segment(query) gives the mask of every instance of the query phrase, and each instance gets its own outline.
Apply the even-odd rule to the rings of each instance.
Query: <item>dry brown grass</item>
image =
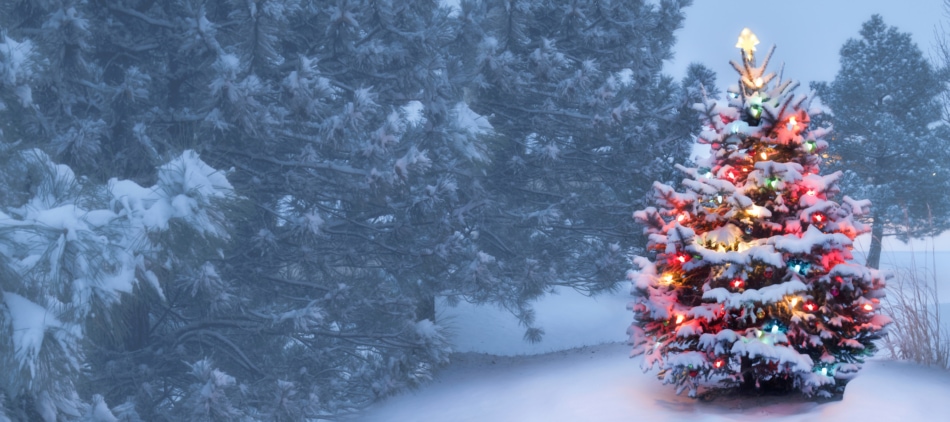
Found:
[[[918,253],[913,253],[909,266],[898,268],[894,271],[894,276],[889,282],[886,299],[882,302],[884,310],[895,322],[888,327],[888,333],[883,342],[885,348],[893,358],[909,361],[928,366],[950,369],[950,334],[942,324],[942,320],[950,316],[941,314],[938,299],[938,281],[935,262],[935,254],[930,252],[930,266],[918,266],[917,261]]]

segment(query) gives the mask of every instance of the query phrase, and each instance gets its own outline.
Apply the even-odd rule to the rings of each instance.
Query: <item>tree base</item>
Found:
[[[707,387],[697,395],[697,400],[701,402],[737,402],[738,407],[755,407],[784,402],[806,402],[823,403],[842,400],[843,392],[834,394],[830,397],[806,396],[793,387],[791,381],[777,380],[784,383],[772,382],[760,382],[760,388],[750,388],[743,384],[724,386]],[[765,400],[762,398],[771,398]],[[755,399],[754,401],[748,399]]]

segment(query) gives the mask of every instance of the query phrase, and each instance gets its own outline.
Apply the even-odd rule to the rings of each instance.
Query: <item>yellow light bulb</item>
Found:
[[[671,274],[665,274],[662,278],[662,279],[665,283],[669,284],[673,283],[674,279],[673,275]]]
[[[792,307],[796,306],[799,301],[800,300],[796,297],[790,299],[790,304]]]
[[[676,322],[676,324],[679,324],[683,322],[685,318],[684,315],[677,315]]]

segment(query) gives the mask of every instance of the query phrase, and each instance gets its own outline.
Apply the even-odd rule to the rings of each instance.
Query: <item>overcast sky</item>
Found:
[[[735,46],[739,34],[746,26],[756,34],[761,42],[757,47],[760,58],[773,44],[777,46],[770,68],[776,71],[785,62],[785,77],[801,81],[804,88],[813,80],[832,81],[838,69],[839,50],[848,38],[858,38],[861,25],[875,13],[882,15],[885,23],[910,33],[925,55],[932,56],[935,37],[934,30],[943,22],[949,27],[950,20],[943,11],[943,0],[808,0],[780,1],[696,0],[686,11],[687,16],[683,28],[676,32],[675,59],[666,65],[666,72],[680,79],[689,63],[698,61],[716,71],[718,85],[722,89],[736,83],[737,75],[728,62],[739,59],[739,51]]]

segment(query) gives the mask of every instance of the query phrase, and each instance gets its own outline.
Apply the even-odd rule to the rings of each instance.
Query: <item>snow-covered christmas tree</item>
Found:
[[[843,197],[840,203],[832,201],[841,172],[823,175],[819,171],[828,128],[810,127],[810,116],[821,111],[812,108],[808,96],[792,94],[796,84],[765,71],[774,47],[757,66],[755,53],[758,38],[746,28],[738,39],[743,61],[731,63],[740,75],[739,85],[729,88],[727,105],[709,99],[698,106],[707,124],[698,141],[711,147],[711,156],[697,168],[677,167],[686,174],[681,191],[657,182],[654,186],[655,206],[636,212],[633,217],[644,225],[649,238],[647,247],[654,258],[636,257],[633,261],[640,271],[631,271],[634,321],[629,330],[634,356],[644,354],[644,371],[658,366],[660,379],[695,397],[700,383],[756,391],[800,391],[807,395],[830,396],[841,392],[848,379],[875,350],[875,342],[890,319],[877,312],[885,281],[883,274],[852,261],[852,240],[869,229],[854,217],[868,213],[870,202]]]

